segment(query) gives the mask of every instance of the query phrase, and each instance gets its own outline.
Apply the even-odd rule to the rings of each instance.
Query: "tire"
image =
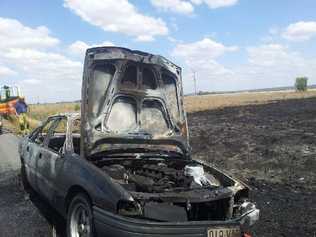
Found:
[[[25,170],[25,166],[23,162],[21,164],[21,178],[23,186],[26,191],[28,191],[32,188],[31,187],[28,180],[27,179],[26,171]]]
[[[79,192],[72,200],[69,206],[67,216],[67,237],[93,237],[94,235],[94,229],[93,214],[91,206],[91,203],[89,199],[86,194],[80,193]]]

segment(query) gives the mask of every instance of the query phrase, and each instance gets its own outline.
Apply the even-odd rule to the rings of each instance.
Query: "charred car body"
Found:
[[[3,132],[3,119],[1,114],[0,117],[0,136]]]
[[[259,211],[248,199],[249,188],[244,184],[232,178],[216,168],[202,162],[191,159],[186,118],[183,106],[183,99],[181,79],[181,69],[163,57],[116,47],[100,47],[87,50],[85,61],[82,91],[81,116],[74,114],[59,115],[51,117],[20,144],[20,150],[22,165],[21,171],[25,186],[29,185],[46,198],[67,220],[67,232],[69,236],[157,236],[206,236],[210,237],[229,236],[242,236],[243,231],[255,222],[259,216]]]

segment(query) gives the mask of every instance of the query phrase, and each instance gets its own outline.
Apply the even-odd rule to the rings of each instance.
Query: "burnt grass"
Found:
[[[251,196],[261,211],[260,222],[253,229],[254,236],[270,237],[283,236],[293,236],[316,237],[316,98],[275,101],[268,104],[231,107],[188,114],[188,119],[190,131],[190,139],[193,157],[197,159],[205,160],[224,170],[248,184],[252,188]]]

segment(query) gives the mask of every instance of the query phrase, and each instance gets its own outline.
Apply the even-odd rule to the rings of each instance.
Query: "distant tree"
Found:
[[[74,109],[75,111],[79,111],[80,109],[80,104],[75,104]]]
[[[306,77],[298,77],[297,79],[296,77],[295,87],[297,91],[305,91],[307,90],[307,86],[308,78]]]

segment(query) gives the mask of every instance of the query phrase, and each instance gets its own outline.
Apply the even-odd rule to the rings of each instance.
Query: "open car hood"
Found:
[[[81,154],[88,159],[95,154],[99,154],[103,152],[108,152],[112,149],[118,150],[135,149],[146,149],[174,151],[181,152],[184,156],[188,156],[189,150],[187,123],[183,105],[183,96],[181,76],[181,68],[177,66],[163,57],[129,49],[114,47],[98,47],[89,49],[86,53],[83,78],[81,115],[82,125]]]

